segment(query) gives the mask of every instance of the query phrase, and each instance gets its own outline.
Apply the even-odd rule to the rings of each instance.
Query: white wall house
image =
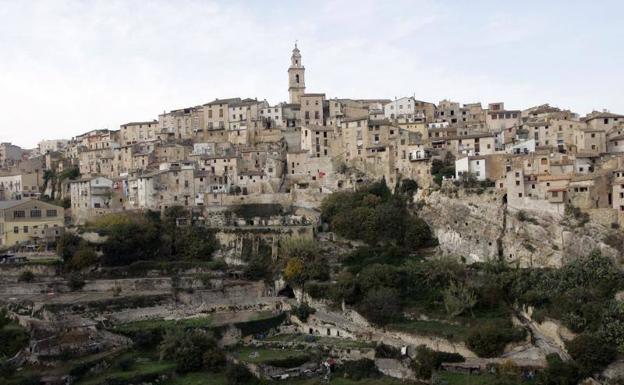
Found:
[[[471,157],[469,156],[456,160],[455,164],[456,174],[456,179],[462,179],[463,175],[471,174],[475,176],[477,180],[481,181],[485,181],[487,178],[486,166],[487,158],[483,157]]]

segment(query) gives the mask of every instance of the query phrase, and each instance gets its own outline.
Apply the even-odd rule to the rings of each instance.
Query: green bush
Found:
[[[315,309],[311,307],[306,303],[303,303],[298,306],[292,308],[291,313],[294,315],[303,322],[307,322],[308,319],[310,315],[315,313],[316,311]]]
[[[609,343],[594,335],[585,333],[577,336],[573,340],[566,343],[566,347],[570,355],[578,365],[581,373],[589,376],[605,367],[617,357],[617,352],[616,347]]]
[[[227,366],[225,376],[227,385],[252,385],[259,384],[259,380],[242,364],[231,364]]]
[[[70,274],[67,283],[69,287],[72,291],[77,291],[81,289],[85,286],[86,283],[80,274],[75,272]]]
[[[368,291],[358,306],[359,309],[366,318],[373,323],[381,326],[385,325],[394,320],[400,315],[401,307],[398,290],[384,287]]]
[[[536,384],[541,385],[553,385],[576,384],[583,378],[574,362],[564,362],[558,355],[553,353],[547,356],[548,367],[544,370],[538,372]]]
[[[348,239],[362,240],[371,245],[396,243],[406,246],[410,249],[417,249],[435,244],[432,234],[426,223],[410,213],[407,208],[405,197],[399,188],[393,195],[386,185],[384,180],[363,187],[354,192],[341,192],[332,194],[324,199],[321,205],[321,216],[323,220],[329,223],[331,230]]]
[[[117,366],[120,370],[124,371],[128,371],[132,369],[134,367],[135,363],[135,362],[134,358],[130,357],[126,357],[121,359],[117,362]]]
[[[381,343],[375,347],[375,358],[386,358],[397,359],[401,357],[401,353],[399,349],[395,347]]]
[[[35,276],[33,272],[29,271],[24,271],[19,275],[18,280],[20,282],[27,282],[25,283],[33,282],[35,278]]]
[[[374,361],[369,359],[362,359],[355,361],[345,361],[342,367],[345,377],[355,381],[359,381],[363,379],[374,378],[378,378],[382,376],[382,375],[376,367]]]
[[[412,367],[417,377],[424,380],[429,380],[435,370],[438,370],[444,362],[461,362],[465,361],[464,357],[457,353],[439,352],[433,350],[423,345],[417,347],[416,354],[412,363]]]
[[[211,349],[204,353],[202,359],[203,357],[203,368],[210,372],[218,372],[222,370],[226,363],[226,356],[221,350],[217,349]]]
[[[283,358],[265,361],[264,363],[268,365],[277,367],[282,368],[292,368],[300,366],[304,364],[310,360],[310,357],[307,355],[297,355],[293,356],[290,356]]]
[[[12,357],[16,354],[23,348],[27,346],[30,339],[28,332],[24,329],[15,325],[11,327],[6,326],[0,329],[0,357]]]
[[[475,352],[478,356],[487,358],[500,356],[503,352],[506,345],[511,342],[520,341],[526,337],[526,330],[514,327],[509,320],[503,321],[487,321],[479,323],[472,327],[469,331],[466,341],[468,347]]]

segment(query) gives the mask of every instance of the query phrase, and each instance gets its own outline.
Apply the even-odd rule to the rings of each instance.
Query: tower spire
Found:
[[[299,104],[299,99],[301,95],[305,93],[305,68],[302,64],[300,51],[298,48],[298,40],[295,40],[295,45],[291,57],[291,64],[288,70],[289,86],[289,95],[290,103],[295,104]]]

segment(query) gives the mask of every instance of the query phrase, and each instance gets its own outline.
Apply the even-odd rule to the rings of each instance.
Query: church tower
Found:
[[[302,64],[301,59],[301,55],[296,42],[295,47],[292,52],[291,60],[291,64],[288,70],[289,84],[289,96],[291,104],[300,104],[300,96],[305,93],[305,68]]]

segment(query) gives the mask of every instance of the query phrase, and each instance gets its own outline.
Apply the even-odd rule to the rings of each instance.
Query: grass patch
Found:
[[[321,345],[333,346],[343,348],[374,348],[377,344],[374,342],[362,341],[329,337],[321,337],[302,334],[279,334],[265,339],[265,341],[278,342],[307,343],[315,343]]]
[[[166,361],[159,361],[155,355],[138,354],[134,351],[120,355],[117,359],[113,361],[109,368],[105,371],[95,376],[87,376],[83,379],[77,382],[78,385],[96,385],[104,383],[109,380],[126,380],[147,378],[173,372],[177,366],[174,362]],[[134,359],[135,363],[127,370],[122,370],[118,365],[120,361],[126,359]]]
[[[467,336],[469,328],[467,326],[437,321],[409,320],[390,324],[388,328],[396,331],[414,334],[443,337],[453,341],[463,341]]]
[[[474,374],[472,375],[468,374],[445,372],[439,372],[434,376],[436,376],[438,384],[453,385],[490,385],[501,384],[502,377],[492,374]],[[505,377],[509,382],[504,382],[507,384],[530,384],[534,382],[528,381],[521,382],[519,378],[516,383],[512,380]]]
[[[304,352],[291,349],[270,349],[250,347],[242,347],[236,350],[239,359],[244,362],[259,364],[271,361],[281,360],[292,357],[303,357],[309,355]]]
[[[222,385],[226,384],[225,374],[219,373],[196,372],[194,373],[190,373],[185,375],[177,376],[173,379],[164,383],[164,385],[204,385],[208,384],[213,385]]]
[[[153,331],[169,329],[177,327],[182,328],[201,328],[213,326],[213,317],[209,316],[199,317],[189,319],[175,320],[165,320],[161,319],[155,320],[149,320],[137,321],[113,326],[112,331],[125,334],[132,334],[141,331]]]
[[[402,381],[401,380],[388,377],[383,377],[375,379],[362,379],[357,381],[350,379],[340,377],[340,373],[335,374],[337,375],[332,376],[330,383],[333,385],[399,385],[420,384],[416,382]],[[285,381],[280,381],[279,383],[291,385],[317,385],[323,383],[317,378],[315,379],[304,379]]]

